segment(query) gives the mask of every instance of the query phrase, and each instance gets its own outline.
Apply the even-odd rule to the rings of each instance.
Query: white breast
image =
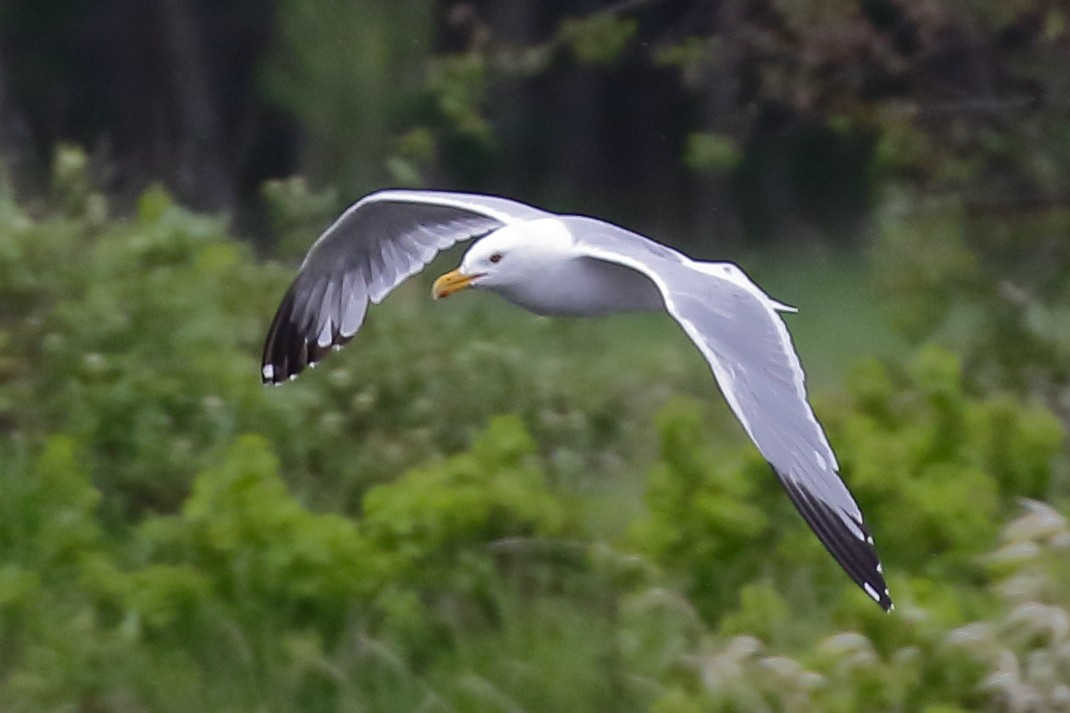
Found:
[[[493,288],[505,299],[533,313],[546,316],[596,316],[620,312],[658,310],[664,309],[664,303],[658,290],[647,277],[627,267],[587,257],[573,257],[547,266],[539,272],[538,279]]]

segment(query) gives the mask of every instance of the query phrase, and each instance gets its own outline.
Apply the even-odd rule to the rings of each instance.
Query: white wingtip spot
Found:
[[[883,574],[883,568],[881,563],[876,564],[876,572],[880,574]]]
[[[873,537],[870,535],[866,537],[866,543],[872,546],[875,544],[874,541]]]
[[[275,372],[274,366],[271,364],[265,364],[262,368],[262,376],[264,380],[273,380]]]

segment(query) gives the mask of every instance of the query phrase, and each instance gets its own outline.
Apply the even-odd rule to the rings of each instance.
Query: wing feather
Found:
[[[856,501],[839,476],[835,455],[807,400],[803,370],[775,303],[755,286],[733,274],[723,274],[706,263],[695,262],[656,243],[629,231],[595,219],[571,217],[565,219],[578,248],[587,256],[627,266],[647,276],[661,292],[667,310],[703,353],[730,407],[782,483],[794,505],[829,552],[853,580],[884,609],[891,609],[892,604],[875,547]]]
[[[548,213],[505,198],[435,191],[389,190],[367,195],[344,212],[314,243],[274,316],[265,341],[262,365],[263,383],[279,383],[293,377],[354,336],[364,321],[368,302],[379,303],[401,282],[422,270],[443,249],[514,222],[546,217]]]

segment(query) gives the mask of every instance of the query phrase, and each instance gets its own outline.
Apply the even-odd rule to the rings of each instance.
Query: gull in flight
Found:
[[[465,289],[486,289],[538,315],[594,316],[626,311],[663,310],[676,320],[707,360],[726,401],[761,454],[770,463],[797,509],[822,543],[857,585],[886,611],[893,608],[878,556],[857,503],[839,476],[836,457],[807,400],[803,371],[780,313],[795,310],[770,298],[734,263],[700,262],[629,230],[589,217],[554,214],[505,198],[473,194],[415,190],[385,190],[368,195],[346,210],[314,243],[280,305],[267,334],[262,363],[262,382],[274,384],[289,380],[350,340],[360,328],[369,302],[378,304],[401,282],[424,268],[438,253],[460,241],[475,239],[458,268],[436,279],[432,295],[439,299]]]

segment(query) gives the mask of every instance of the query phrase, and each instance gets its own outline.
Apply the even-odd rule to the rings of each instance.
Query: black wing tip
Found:
[[[295,302],[294,289],[292,285],[281,302],[269,328],[265,343],[261,368],[261,381],[263,385],[279,385],[293,380],[307,368],[314,368],[319,361],[331,351],[339,349],[351,339],[352,335],[344,336],[337,327],[332,330],[330,343],[324,346],[319,344],[315,335],[308,336],[306,329],[299,327],[295,318]]]
[[[889,589],[883,575],[883,566],[876,551],[874,540],[863,522],[855,522],[864,534],[865,539],[861,541],[856,540],[856,546],[861,545],[871,557],[871,566],[865,568],[866,575],[856,578],[854,574],[844,566],[848,573],[863,591],[887,613],[893,611],[895,607],[890,595]],[[839,562],[839,556],[833,555]]]
[[[894,611],[895,606],[890,595],[890,591],[883,577],[883,569],[879,559],[871,575],[866,580],[859,582],[855,580],[867,595],[887,613]],[[868,541],[872,549],[872,537]]]
[[[877,553],[873,538],[863,522],[851,518],[853,527],[849,526],[830,506],[815,497],[788,478],[780,477],[791,500],[819,540],[851,579],[879,606],[887,613],[895,609],[883,573],[883,568]]]
[[[277,368],[276,365],[266,361],[262,366],[261,373],[261,377],[262,385],[266,385],[277,386],[297,378],[304,368],[297,368],[291,371]]]
[[[312,370],[329,352],[339,350],[350,338],[335,334],[331,343],[325,347],[291,332],[273,343],[279,346],[270,352],[266,351],[261,369],[261,384],[277,386],[295,379],[307,368]]]
[[[261,368],[261,384],[276,386],[296,379],[306,368],[314,369],[322,358],[331,351],[338,350],[348,339],[337,335],[334,341],[325,347],[296,335],[289,335],[289,337],[273,342],[279,347],[265,353]]]
[[[884,586],[878,590],[873,590],[876,592],[876,596],[867,590],[867,592],[886,613],[892,613],[895,609],[895,605],[890,595],[890,592],[887,586]],[[880,582],[883,584],[883,577]]]

